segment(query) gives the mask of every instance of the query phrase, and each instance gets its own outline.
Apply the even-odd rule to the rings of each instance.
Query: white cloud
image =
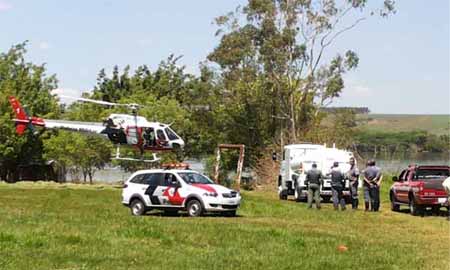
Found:
[[[11,10],[14,7],[11,4],[4,1],[2,1],[0,0],[0,12],[5,11]]]

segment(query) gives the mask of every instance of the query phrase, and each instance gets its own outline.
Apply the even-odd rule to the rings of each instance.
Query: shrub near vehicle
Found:
[[[168,170],[156,169],[154,170],[144,170],[136,172],[125,182],[122,194],[122,203],[130,208],[133,215],[141,215],[150,210],[155,209],[160,209],[166,212],[176,213],[181,210],[186,210],[190,216],[199,216],[206,212],[220,212],[227,216],[235,216],[241,201],[240,193],[220,185],[216,184],[207,177],[197,172],[190,170]]]
[[[446,191],[442,185],[443,181],[450,175],[450,166],[419,166],[417,167],[411,167],[402,171],[398,177],[394,176],[392,181],[395,181],[390,190],[391,209],[394,211],[399,211],[401,205],[408,205],[412,215],[422,214],[427,207],[431,207],[435,213],[443,206],[448,206]]]

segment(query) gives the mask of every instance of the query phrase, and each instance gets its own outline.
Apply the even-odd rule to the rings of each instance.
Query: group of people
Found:
[[[345,181],[349,179],[349,187],[352,209],[358,209],[359,201],[358,189],[359,183],[360,173],[356,165],[354,157],[349,160],[350,168],[347,172],[342,171],[338,162],[334,162],[330,172],[326,175],[331,177],[331,186],[333,206],[336,211],[337,209],[346,210],[346,203],[343,194],[345,186]],[[379,211],[380,205],[380,187],[382,180],[381,170],[376,166],[376,162],[373,160],[369,160],[366,167],[362,172],[364,197],[365,211]],[[311,170],[307,171],[306,176],[305,183],[308,188],[308,207],[312,209],[313,199],[315,202],[316,208],[320,210],[320,187],[323,186],[323,173],[317,168],[317,164],[314,163]]]

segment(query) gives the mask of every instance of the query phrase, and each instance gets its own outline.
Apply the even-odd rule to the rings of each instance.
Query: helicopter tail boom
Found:
[[[20,103],[15,97],[11,96],[10,95],[9,100],[9,101],[14,111],[16,119],[15,117],[14,121],[16,122],[16,130],[17,134],[22,135],[25,131],[27,127],[34,132],[34,125],[41,126],[45,126],[44,120],[40,118],[36,117],[29,117],[29,116],[26,110],[22,107]]]

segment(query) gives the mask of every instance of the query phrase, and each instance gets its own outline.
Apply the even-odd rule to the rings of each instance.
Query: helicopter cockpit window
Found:
[[[175,132],[168,127],[164,129],[166,130],[165,131],[170,141],[171,140],[176,140],[180,138],[175,134]]]
[[[167,140],[165,135],[163,131],[159,129],[157,131],[157,138],[160,140]]]

